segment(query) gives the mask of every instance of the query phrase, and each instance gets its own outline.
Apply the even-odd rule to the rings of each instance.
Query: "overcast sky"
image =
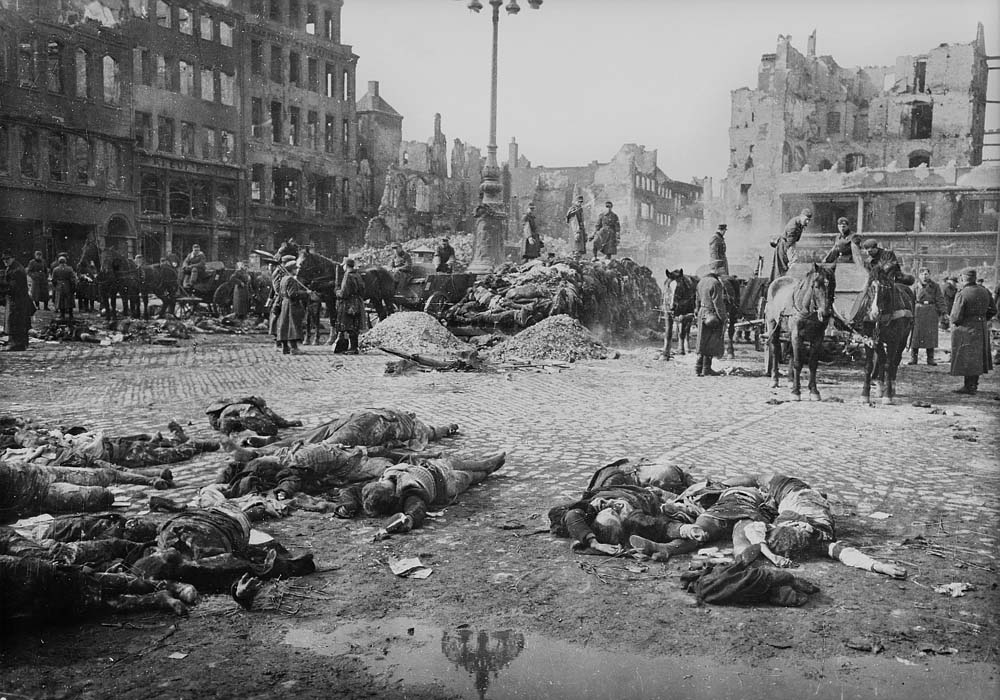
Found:
[[[817,29],[817,55],[831,55],[840,66],[894,65],[896,56],[921,54],[942,43],[968,43],[975,38],[977,22],[983,22],[988,55],[1000,55],[1000,1],[981,0],[546,0],[538,11],[521,0],[522,12],[512,17],[501,9],[499,47],[498,159],[504,162],[511,137],[516,137],[521,151],[534,165],[565,166],[608,161],[623,143],[633,142],[658,150],[658,165],[673,179],[687,181],[694,176],[723,177],[727,163],[731,89],[755,85],[760,56],[774,51],[778,34],[792,35],[792,45],[805,55],[808,35]],[[442,114],[442,129],[450,145],[455,137],[484,149],[488,141],[491,28],[489,4],[477,15],[466,8],[467,0],[344,0],[342,38],[359,56],[357,75],[359,98],[370,80],[380,81],[380,95],[403,116],[403,139],[425,141],[433,134],[433,114]],[[991,99],[1000,95],[1000,71],[992,71]]]

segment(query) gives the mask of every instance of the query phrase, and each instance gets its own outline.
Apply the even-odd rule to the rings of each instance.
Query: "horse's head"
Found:
[[[893,301],[892,296],[894,289],[894,281],[884,274],[879,270],[872,274],[869,280],[869,285],[871,302],[868,309],[867,315],[869,320],[876,321],[884,314],[889,313],[893,307]]]
[[[804,281],[812,300],[804,307],[810,309],[815,308],[818,320],[825,323],[833,313],[836,280],[835,271],[835,266],[814,263],[812,271],[808,272]]]
[[[298,271],[298,278],[305,285],[314,289],[319,287],[334,286],[340,278],[339,276],[340,266],[334,261],[303,247],[299,252],[297,260],[299,266]]]

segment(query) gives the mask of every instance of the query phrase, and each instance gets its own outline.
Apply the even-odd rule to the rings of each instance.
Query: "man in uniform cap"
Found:
[[[723,223],[718,225],[717,229],[710,240],[709,247],[709,267],[711,271],[721,275],[729,275],[728,262],[726,252],[726,245],[724,237],[727,231],[727,224]]]
[[[784,275],[788,272],[789,267],[797,261],[796,247],[804,230],[810,223],[813,215],[811,209],[805,207],[799,214],[788,221],[781,236],[770,243],[775,249],[772,267],[771,280]]]
[[[937,364],[934,359],[934,350],[937,346],[939,318],[946,313],[945,301],[939,285],[932,279],[928,268],[924,267],[919,270],[919,278],[912,288],[915,294],[914,326],[911,333],[910,344],[911,357],[908,364],[913,365],[918,364],[918,349],[926,349],[927,365],[933,366]]]
[[[573,235],[574,249],[574,254],[577,259],[581,258],[586,254],[587,238],[584,216],[584,197],[579,195],[566,214],[566,221],[570,226]]]
[[[73,320],[74,294],[78,281],[75,273],[68,263],[68,257],[64,254],[60,254],[57,259],[57,263],[51,274],[55,309],[60,313],[60,320]]]
[[[952,325],[951,342],[952,346],[950,375],[964,377],[964,385],[954,392],[964,395],[974,395],[978,390],[979,375],[989,372],[993,365],[990,349],[989,322],[997,313],[997,306],[989,291],[977,283],[977,274],[975,268],[966,268],[960,275],[963,285],[956,295],[950,318]]]
[[[619,217],[613,210],[613,205],[612,201],[605,201],[605,210],[598,218],[594,241],[594,258],[598,258],[598,253],[603,253],[608,261],[617,254],[621,229]]]
[[[824,263],[837,263],[838,261],[849,262],[853,261],[851,245],[853,240],[860,243],[860,239],[851,229],[847,217],[840,217],[837,222],[838,235],[832,247],[823,260]]]
[[[452,262],[455,256],[455,250],[450,244],[448,236],[443,236],[435,252],[435,257],[437,262],[435,271],[441,273],[450,273],[452,270]]]
[[[0,292],[6,297],[5,314],[5,327],[8,337],[7,345],[2,349],[6,351],[24,351],[28,349],[28,332],[31,326],[31,317],[35,311],[29,292],[26,269],[14,258],[12,251],[6,250],[0,253],[0,261],[5,265],[5,274],[0,285]]]
[[[409,282],[412,275],[412,258],[409,252],[405,250],[399,242],[395,242],[390,245],[393,251],[393,257],[390,263],[391,272],[395,282],[395,289],[401,293]]]

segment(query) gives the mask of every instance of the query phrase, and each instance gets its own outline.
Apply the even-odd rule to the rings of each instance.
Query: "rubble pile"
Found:
[[[392,249],[388,246],[376,246],[366,245],[352,255],[360,269],[379,266],[388,267],[393,257]],[[472,234],[467,234],[448,235],[450,243],[455,250],[454,272],[464,272],[472,259]],[[436,249],[440,241],[441,236],[417,238],[402,242],[403,248],[408,251],[418,248],[431,249]]]
[[[448,355],[452,356],[470,349],[468,345],[456,337],[430,315],[422,312],[397,312],[389,316],[360,337],[359,345],[362,350],[370,350],[383,347],[414,354]]]
[[[578,261],[568,258],[558,258],[546,265],[538,261],[519,266],[510,264],[476,282],[463,300],[446,311],[445,319],[452,324],[509,328],[526,328],[547,317],[565,314],[577,319],[599,334],[607,333],[618,335],[636,330],[658,327],[660,290],[650,270],[629,259],[614,260],[609,263]]]
[[[557,360],[571,362],[581,359],[607,359],[608,349],[594,337],[592,333],[577,320],[564,314],[547,317],[535,325],[522,331],[489,351],[488,355],[489,359],[499,362],[519,360]]]

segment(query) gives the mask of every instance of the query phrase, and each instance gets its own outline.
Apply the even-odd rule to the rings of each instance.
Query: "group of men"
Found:
[[[413,269],[412,256],[398,241],[391,244],[392,256],[389,264],[395,283],[396,293],[403,293],[412,278]],[[452,273],[456,254],[454,247],[450,243],[449,237],[443,236],[436,247],[434,257],[435,273]]]
[[[823,259],[823,263],[858,262],[869,271],[879,270],[894,281],[911,287],[915,297],[914,324],[910,339],[910,365],[918,365],[918,352],[924,349],[928,366],[936,366],[935,353],[938,343],[938,328],[951,328],[951,376],[963,376],[964,384],[954,392],[963,395],[975,395],[978,390],[979,377],[992,369],[994,362],[991,353],[989,324],[997,315],[997,299],[983,286],[975,268],[967,268],[957,277],[946,278],[944,290],[932,277],[929,268],[921,267],[916,279],[902,271],[901,264],[894,252],[884,248],[873,238],[863,240],[851,230],[848,218],[840,217],[837,222],[838,234],[831,248]],[[729,274],[725,239],[727,224],[719,225],[709,241],[709,272],[699,281],[697,314],[699,339],[697,374],[717,374],[711,370],[711,355],[722,356],[721,329],[726,320],[723,288],[719,276]],[[811,209],[806,208],[787,222],[782,235],[770,241],[774,251],[771,280],[787,274],[791,266],[798,261],[797,245],[813,217]],[[716,316],[724,323],[716,323]]]
[[[583,195],[578,195],[564,217],[569,226],[572,236],[574,257],[579,260],[587,256],[589,242],[591,246],[592,259],[609,261],[617,254],[620,242],[621,226],[619,217],[613,210],[613,202],[605,201],[605,210],[599,215],[594,234],[588,237],[586,229],[584,199]],[[540,258],[545,245],[541,237],[535,213],[535,204],[531,201],[527,206],[527,211],[520,222],[524,237],[521,258],[524,263]]]

